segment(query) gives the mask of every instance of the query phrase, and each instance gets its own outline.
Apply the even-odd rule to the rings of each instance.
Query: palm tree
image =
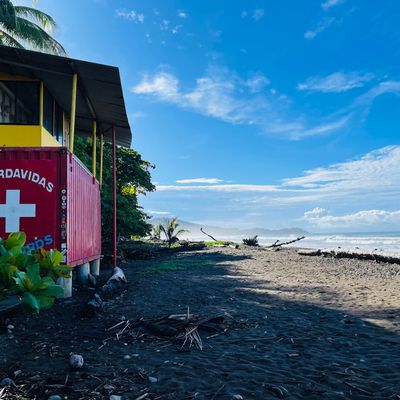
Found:
[[[183,233],[188,231],[182,229],[178,229],[179,225],[178,221],[177,223],[177,219],[176,217],[172,219],[167,221],[165,226],[161,225],[161,229],[165,236],[168,243],[168,247],[171,247],[171,245],[179,240],[178,236]]]
[[[158,225],[153,225],[153,227],[151,233],[151,239],[154,240],[160,240],[161,234],[163,232],[162,225],[160,224],[156,224]]]
[[[62,45],[52,37],[49,33],[56,25],[54,19],[49,15],[34,8],[23,6],[15,6],[11,0],[0,0],[0,44],[12,47],[21,48],[30,48],[58,55],[65,55],[66,52]]]

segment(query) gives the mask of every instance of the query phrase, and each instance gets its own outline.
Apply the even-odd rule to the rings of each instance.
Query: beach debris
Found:
[[[152,383],[156,383],[158,382],[158,378],[151,376],[149,376],[148,379],[149,382]]]
[[[52,395],[48,397],[48,400],[62,400],[62,397],[58,395]]]
[[[278,385],[270,384],[266,384],[265,386],[268,390],[274,394],[279,398],[282,399],[289,393],[287,389],[282,386]]]
[[[232,400],[242,400],[244,399],[243,396],[240,395],[240,394],[236,394],[232,396]]]
[[[116,395],[110,395],[109,400],[122,400],[122,396]]]
[[[145,393],[135,398],[134,400],[142,400],[146,399],[149,395],[149,393]]]
[[[326,250],[316,249],[301,249],[296,252],[300,255],[309,256],[320,256],[340,258],[344,258],[364,260],[370,260],[378,262],[384,262],[392,264],[400,264],[400,258],[398,253],[383,251],[376,250],[370,251],[363,249],[356,248],[350,249],[343,249],[339,248],[337,249]]]
[[[12,386],[16,386],[15,385],[14,381],[10,378],[6,377],[7,378],[3,378],[0,382],[0,387]]]
[[[228,328],[228,320],[227,315],[218,315],[210,317],[203,317],[190,313],[189,307],[186,314],[171,314],[164,317],[153,320],[142,320],[143,326],[157,336],[170,339],[172,341],[180,344],[179,351],[189,351],[193,346],[201,350],[203,349],[203,343],[199,333],[200,329],[210,332],[217,333],[225,332]]]
[[[202,233],[209,237],[214,241],[217,242],[218,240],[216,239],[211,235],[205,232],[201,226],[200,230]]]
[[[273,244],[265,247],[266,248],[275,248],[290,244],[294,243],[301,240],[305,239],[305,236],[303,236],[295,239],[284,242],[280,242],[280,240],[276,240]]]
[[[321,254],[321,250],[319,249],[301,249],[296,252],[300,255],[311,256],[320,256]]]
[[[177,314],[168,314],[162,317],[148,318],[140,317],[133,321],[129,320],[119,321],[104,330],[112,336],[104,339],[100,349],[106,345],[109,340],[120,340],[124,335],[124,342],[147,341],[156,339],[161,342],[159,346],[164,347],[174,344],[177,345],[177,351],[190,351],[192,348],[203,349],[203,341],[200,335],[200,331],[207,333],[206,339],[210,339],[224,333],[231,327],[242,327],[243,323],[235,321],[228,313],[205,317],[191,313],[188,307],[187,313]],[[124,355],[123,359],[130,359],[132,355]],[[133,357],[138,356],[134,353]]]
[[[86,316],[94,316],[103,310],[105,301],[110,299],[114,297],[120,293],[125,287],[127,283],[127,280],[124,273],[122,269],[118,267],[114,267],[112,276],[108,279],[106,284],[101,287],[89,300],[86,304],[83,313]]]
[[[84,360],[82,355],[76,354],[71,354],[70,359],[70,367],[73,369],[80,369],[82,368],[84,364]]]

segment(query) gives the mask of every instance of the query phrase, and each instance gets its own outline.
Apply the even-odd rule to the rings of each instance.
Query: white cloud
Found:
[[[303,218],[307,220],[308,219],[316,218],[321,216],[322,214],[326,213],[326,211],[325,209],[320,207],[317,207],[313,209],[305,212]]]
[[[264,16],[265,13],[263,9],[255,9],[253,13],[252,18],[256,21],[257,21],[261,20]]]
[[[321,229],[329,229],[336,228],[340,229],[347,228],[358,229],[367,226],[381,226],[387,224],[394,225],[400,223],[400,210],[396,211],[390,211],[373,209],[371,210],[359,211],[354,213],[338,216],[330,215],[312,214],[312,211],[304,213],[303,219],[315,226]]]
[[[163,31],[168,31],[170,26],[170,21],[165,19],[163,19],[161,23],[160,28]]]
[[[250,74],[244,79],[240,77],[234,72],[222,67],[210,67],[203,76],[196,79],[193,86],[185,87],[172,72],[161,71],[154,74],[145,74],[139,83],[130,90],[134,93],[151,96],[155,99],[173,104],[181,108],[191,110],[205,116],[215,118],[233,124],[253,125],[266,135],[295,140],[300,140],[304,138],[331,134],[342,130],[350,126],[352,122],[362,122],[367,114],[372,103],[379,96],[387,93],[400,94],[400,81],[389,81],[381,82],[356,98],[352,103],[336,112],[318,118],[311,113],[305,114],[295,106],[289,97],[273,89],[269,90],[262,90],[270,83],[267,77],[260,72]],[[372,74],[352,72],[337,72],[324,77],[311,77],[304,83],[299,84],[298,89],[303,90],[340,93],[360,86],[374,78]]]
[[[258,73],[255,73],[244,82],[244,85],[248,87],[252,93],[256,93],[263,89],[266,86],[270,84],[270,80],[263,74],[260,72],[256,72]]]
[[[351,110],[346,115],[332,118],[328,117],[321,121],[313,122],[309,118],[298,113],[294,113],[288,106],[288,97],[282,95],[276,96],[276,91],[259,93],[263,87],[270,82],[261,72],[251,75],[245,80],[238,77],[235,73],[223,68],[211,68],[204,76],[197,78],[193,88],[185,90],[181,90],[179,81],[172,73],[161,71],[151,76],[146,74],[139,83],[131,89],[132,93],[150,95],[159,100],[175,104],[182,108],[194,110],[200,114],[218,119],[233,124],[240,124],[255,125],[267,134],[297,140],[305,137],[328,134],[344,127],[350,118]]]
[[[174,34],[178,33],[178,31],[184,26],[180,25],[178,25],[174,26],[171,30],[171,33]]]
[[[118,9],[116,11],[116,15],[119,17],[135,22],[136,24],[140,23],[144,23],[144,14],[138,12],[134,10],[130,10]]]
[[[275,192],[280,190],[272,185],[263,185],[241,184],[221,184],[219,185],[192,185],[188,186],[178,185],[157,185],[157,191],[203,191],[222,192],[226,192],[230,193],[235,192]]]
[[[321,5],[322,9],[327,10],[338,5],[342,3],[344,3],[345,0],[325,0]]]
[[[162,191],[201,192],[258,193],[256,197],[246,197],[241,204],[246,207],[264,207],[268,205],[280,206],[300,203],[309,204],[338,204],[344,201],[345,206],[349,203],[362,200],[364,204],[392,204],[393,201],[397,203],[400,196],[400,146],[390,146],[372,151],[356,159],[306,171],[301,176],[284,179],[277,185],[236,184],[198,185],[157,185],[157,190]],[[316,207],[305,214],[310,218],[323,216],[327,212],[321,207]],[[268,196],[262,196],[261,193],[268,193]]]
[[[362,87],[374,78],[374,75],[370,73],[350,72],[336,72],[323,77],[321,76],[316,76],[308,78],[305,82],[297,85],[298,90],[306,91],[327,92],[341,93],[353,89]]]
[[[176,180],[176,183],[181,184],[202,183],[211,184],[215,184],[223,182],[223,180],[216,178],[194,178],[192,179],[184,179]]]
[[[167,211],[163,211],[151,210],[146,210],[145,212],[152,215],[171,215],[171,213]]]
[[[358,159],[329,166],[306,171],[304,175],[296,178],[289,178],[282,181],[283,186],[290,187],[296,187],[339,191],[349,190],[364,191],[376,190],[382,188],[400,190],[400,146],[387,146],[370,152]]]
[[[140,94],[150,94],[155,95],[162,100],[171,101],[175,101],[179,98],[178,87],[178,81],[173,75],[166,72],[159,72],[155,77],[144,76],[143,80],[137,85],[132,89],[133,93]]]
[[[317,26],[312,29],[305,32],[304,37],[309,40],[313,39],[319,34],[326,30],[335,20],[335,18],[326,18],[317,24]]]
[[[189,198],[195,204],[207,205],[208,212],[210,218],[221,216],[233,224],[251,221],[253,226],[262,220],[268,226],[296,225],[300,222],[323,231],[359,230],[380,231],[398,230],[400,219],[399,203],[400,193],[400,145],[377,149],[354,159],[309,170],[276,183],[266,181],[262,184],[245,183],[233,184],[227,182],[215,184],[185,184],[165,185],[158,183],[156,196],[160,201],[147,208],[156,210],[171,209],[171,212],[179,212],[173,204],[184,204]],[[265,219],[249,218],[255,213],[264,213]],[[304,215],[299,215],[299,207],[304,211]]]
[[[179,18],[186,19],[188,16],[187,12],[186,12],[183,10],[178,10],[178,13],[177,14]]]

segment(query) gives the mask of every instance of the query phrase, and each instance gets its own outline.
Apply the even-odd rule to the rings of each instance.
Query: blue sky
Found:
[[[400,190],[400,73],[400,3],[396,0],[282,0],[278,1],[118,0],[39,0],[38,6],[53,15],[60,25],[56,35],[65,45],[70,56],[120,66],[127,107],[134,135],[132,146],[156,166],[153,176],[158,188],[156,192],[141,198],[141,203],[152,215],[166,217],[175,215],[185,220],[224,226],[280,228],[298,225],[312,231],[382,231],[399,230],[400,214],[399,198]]]

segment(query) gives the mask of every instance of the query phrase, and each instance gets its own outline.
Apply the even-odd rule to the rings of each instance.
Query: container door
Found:
[[[26,250],[36,250],[43,247],[47,249],[58,247],[60,240],[58,236],[60,194],[59,190],[60,172],[60,153],[56,151],[32,150],[6,150],[0,150],[0,236],[4,238],[11,232],[22,231],[27,234]]]

